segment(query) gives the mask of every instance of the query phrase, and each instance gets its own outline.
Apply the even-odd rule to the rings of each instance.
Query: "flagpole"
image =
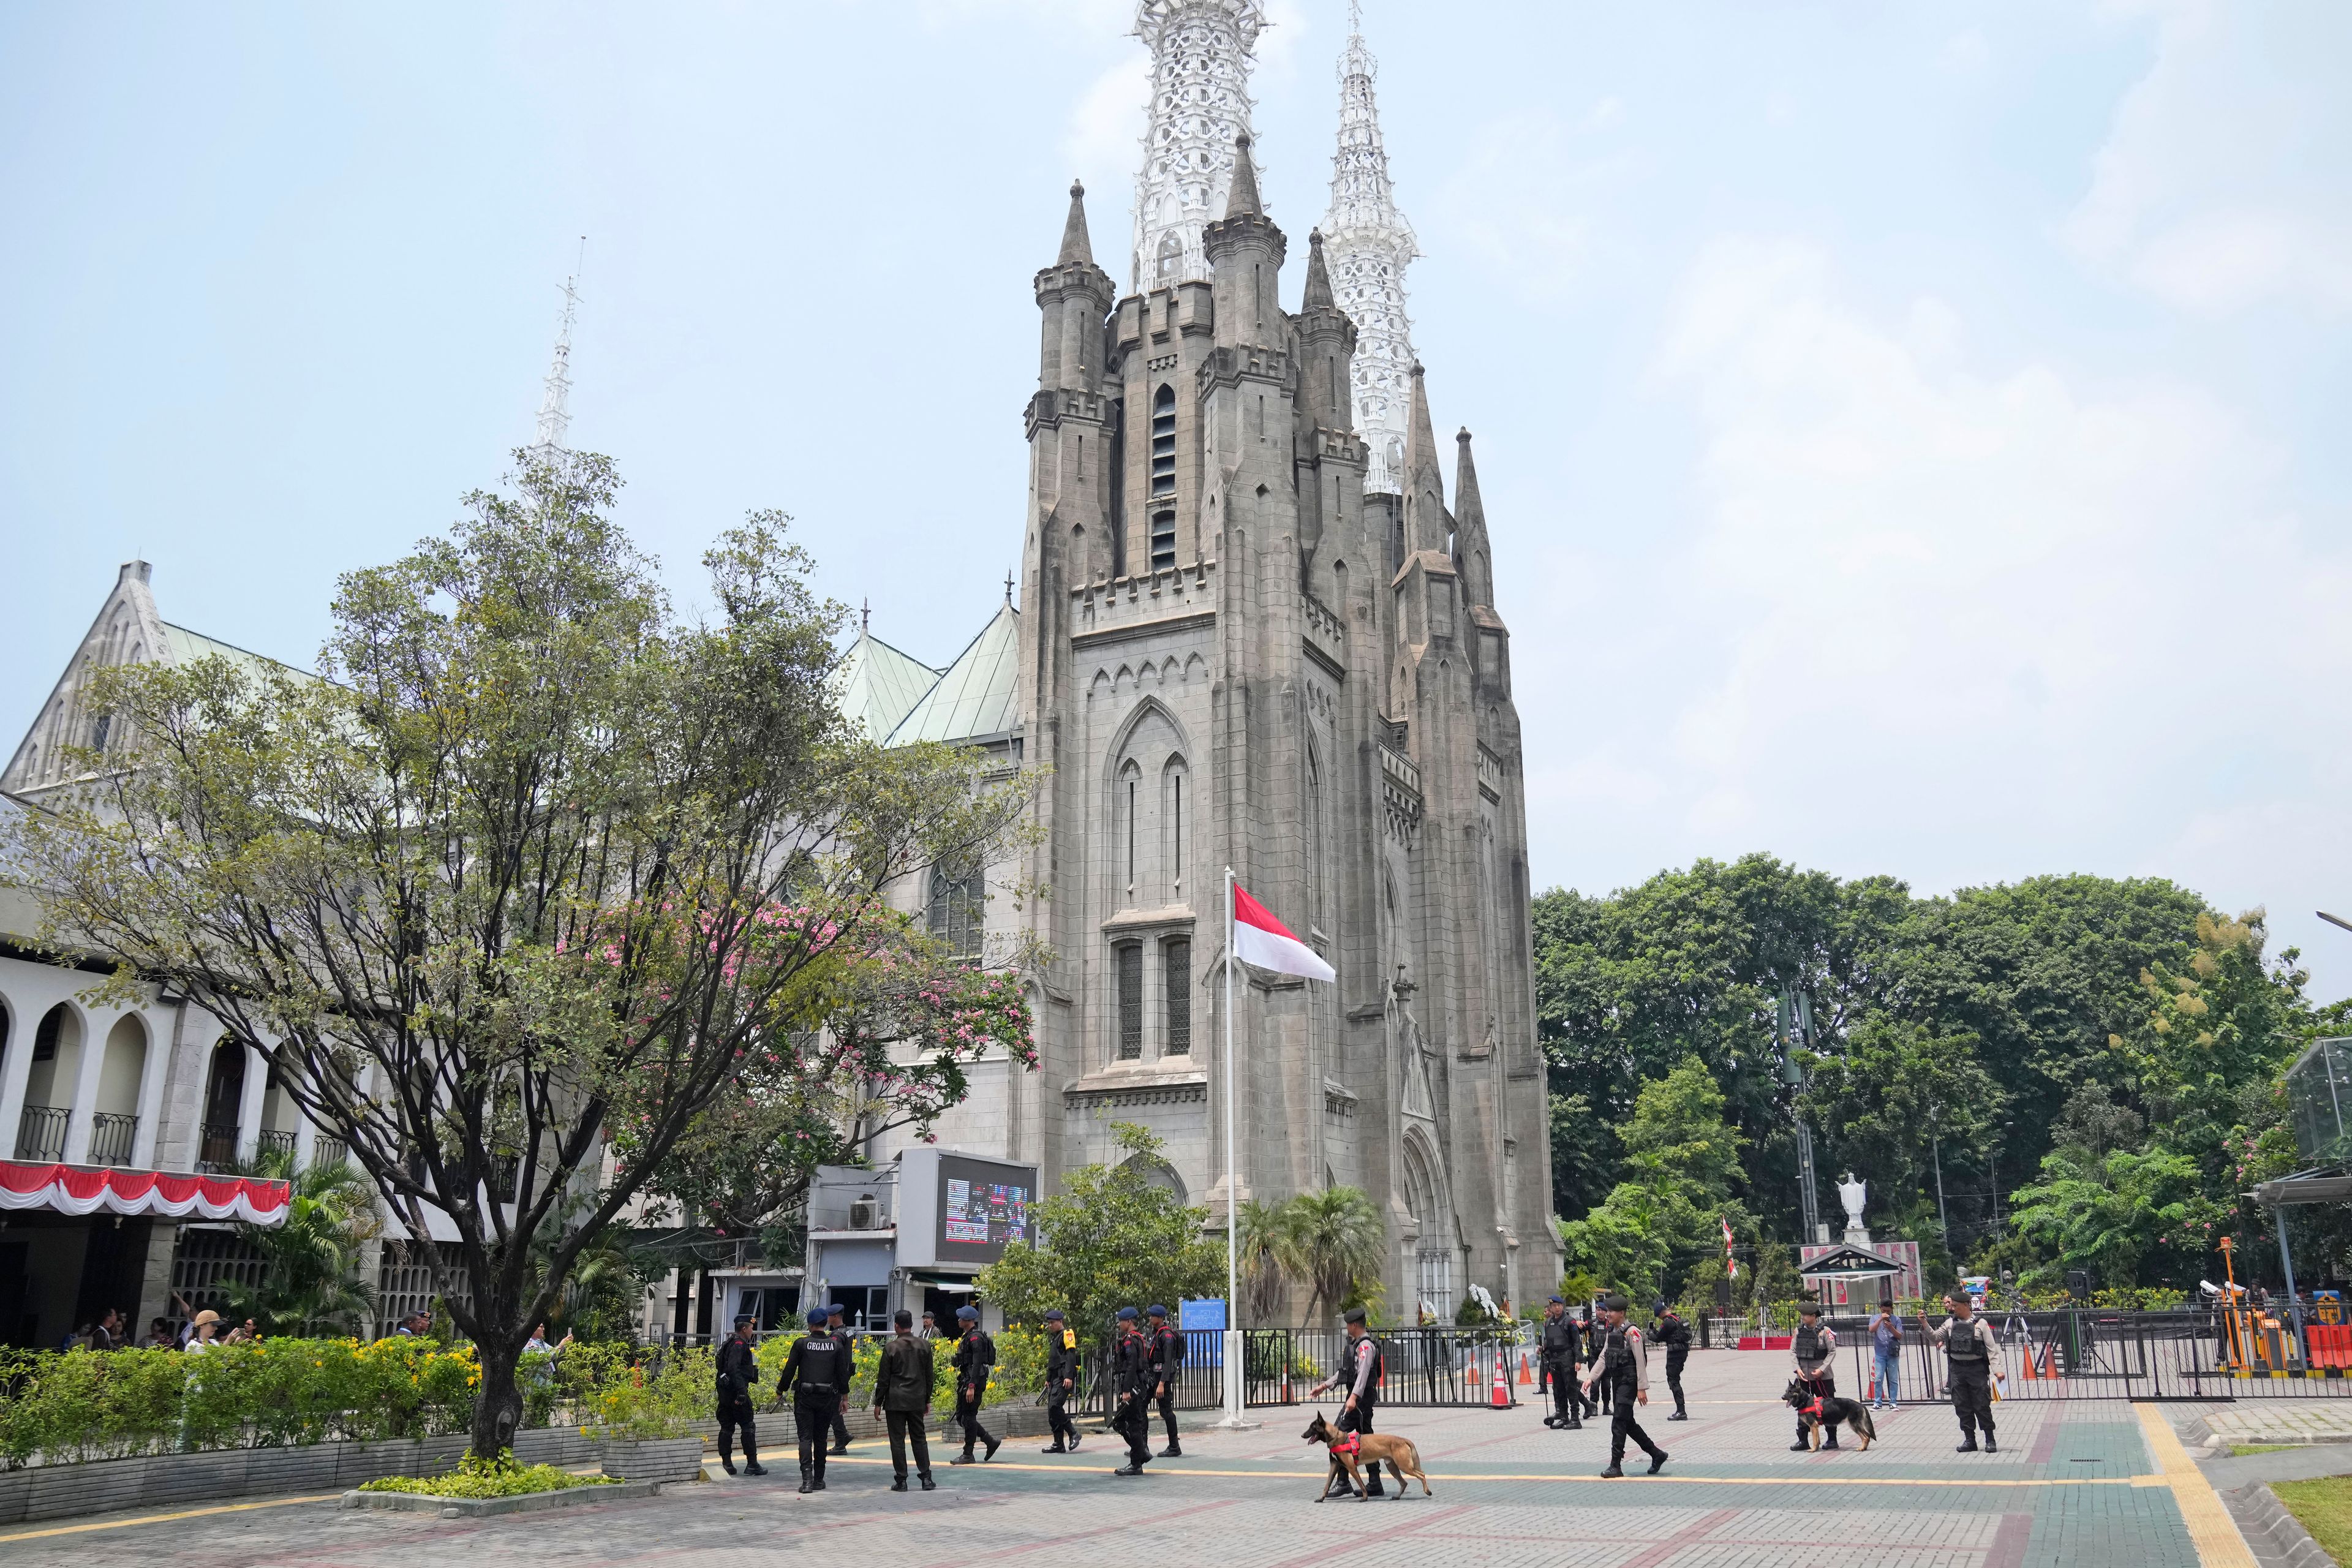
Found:
[[[1225,1413],[1219,1426],[1230,1429],[1246,1429],[1255,1425],[1244,1420],[1243,1337],[1238,1321],[1238,1230],[1237,1167],[1234,1135],[1234,1011],[1235,923],[1234,875],[1229,864],[1223,873],[1227,923],[1224,944],[1224,1133],[1228,1205],[1228,1287],[1223,1378]]]

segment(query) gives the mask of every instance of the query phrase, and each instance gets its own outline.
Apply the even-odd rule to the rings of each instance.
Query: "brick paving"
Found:
[[[1948,1406],[1913,1406],[1879,1416],[1880,1441],[1867,1453],[1791,1454],[1792,1421],[1774,1398],[1787,1373],[1779,1352],[1697,1352],[1687,1373],[1692,1421],[1671,1425],[1654,1405],[1644,1424],[1674,1457],[1664,1476],[1605,1482],[1606,1426],[1559,1435],[1543,1428],[1535,1404],[1508,1412],[1387,1410],[1381,1426],[1419,1442],[1436,1492],[1399,1502],[1315,1504],[1320,1458],[1296,1437],[1312,1409],[1253,1411],[1258,1431],[1187,1435],[1185,1459],[1156,1462],[1142,1480],[1114,1479],[1115,1443],[1094,1436],[1076,1458],[1040,1457],[1036,1439],[1009,1441],[994,1466],[948,1468],[939,1448],[939,1492],[891,1494],[884,1446],[866,1441],[833,1463],[828,1493],[799,1497],[789,1456],[768,1455],[774,1476],[673,1488],[661,1499],[477,1522],[340,1510],[325,1500],[234,1509],[142,1524],[90,1519],[49,1535],[0,1531],[0,1564],[72,1563],[78,1568],[420,1568],[445,1563],[663,1564],[748,1568],[817,1561],[926,1565],[1141,1563],[1156,1568],[1307,1568],[1344,1559],[1352,1568],[1748,1568],[1862,1556],[1885,1568],[2168,1568],[2200,1563],[2174,1488],[2204,1483],[2165,1475],[2131,1406],[2118,1402],[2000,1404],[2000,1455],[1953,1455],[1958,1428]]]

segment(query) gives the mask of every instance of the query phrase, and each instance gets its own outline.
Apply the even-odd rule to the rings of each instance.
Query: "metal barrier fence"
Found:
[[[2224,1401],[2252,1398],[2352,1396],[2352,1342],[2338,1351],[2333,1336],[2318,1325],[2308,1326],[2300,1339],[2290,1325],[2271,1326],[2248,1313],[2193,1309],[2169,1311],[2125,1312],[2093,1310],[1988,1311],[2000,1347],[2003,1400],[2042,1401],[2098,1399]],[[1906,1315],[1895,1361],[1893,1396],[1908,1403],[1948,1397],[1946,1355],[1919,1318]],[[1864,1317],[1838,1315],[1826,1320],[1836,1331],[1853,1382],[1841,1375],[1841,1391],[1859,1399],[1874,1394],[1876,1368],[1874,1342]]]
[[[1383,1365],[1380,1401],[1384,1406],[1490,1406],[1498,1372],[1509,1404],[1517,1404],[1524,1339],[1512,1330],[1434,1328],[1379,1330]],[[1256,1407],[1314,1403],[1308,1392],[1343,1363],[1345,1332],[1324,1330],[1259,1329],[1244,1331],[1244,1404]],[[1346,1396],[1336,1392],[1321,1397],[1334,1402]]]

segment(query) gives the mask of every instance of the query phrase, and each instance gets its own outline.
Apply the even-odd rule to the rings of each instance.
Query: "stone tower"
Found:
[[[1034,279],[1042,328],[1039,384],[1025,416],[1031,456],[1014,680],[1022,761],[1043,770],[1039,837],[1020,879],[1049,891],[1013,915],[1054,954],[1034,993],[1042,1070],[1006,1078],[1002,1111],[948,1131],[1059,1173],[1111,1152],[1111,1121],[1141,1121],[1167,1142],[1166,1182],[1223,1215],[1223,868],[1336,966],[1336,985],[1246,973],[1235,1015],[1236,1168],[1246,1197],[1277,1199],[1338,1183],[1363,1187],[1384,1210],[1393,1244],[1388,1301],[1449,1314],[1473,1284],[1524,1305],[1556,1281],[1545,1086],[1535,1040],[1521,751],[1503,624],[1467,431],[1459,436],[1450,510],[1420,366],[1404,366],[1393,489],[1369,488],[1359,329],[1342,304],[1320,234],[1309,236],[1297,310],[1281,304],[1289,239],[1265,210],[1245,119],[1247,53],[1260,19],[1255,0],[1144,0],[1138,32],[1155,48],[1154,102],[1126,296],[1093,256],[1082,190],[1075,186],[1056,257]],[[1403,344],[1402,269],[1391,269],[1393,344]],[[1233,132],[1215,157],[1195,145],[1204,122]]]

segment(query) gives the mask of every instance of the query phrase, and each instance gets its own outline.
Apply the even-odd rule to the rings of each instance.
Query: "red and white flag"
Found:
[[[1265,970],[1328,982],[1336,981],[1335,970],[1248,894],[1237,882],[1231,883],[1234,928],[1234,951],[1241,960]]]
[[[1734,1237],[1727,1218],[1720,1220],[1726,1251],[1726,1268],[1727,1279],[1736,1279],[1738,1272],[1737,1261],[1733,1255]]]

